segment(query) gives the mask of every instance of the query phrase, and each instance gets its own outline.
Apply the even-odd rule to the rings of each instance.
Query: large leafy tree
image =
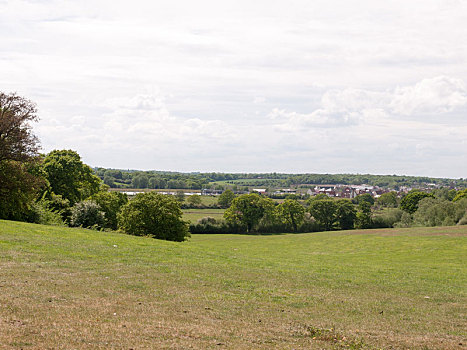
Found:
[[[117,229],[117,215],[120,210],[122,206],[128,203],[128,198],[126,194],[119,192],[110,192],[102,190],[97,193],[93,195],[90,199],[96,203],[105,216],[105,222],[104,226],[113,230]]]
[[[340,229],[344,230],[353,229],[357,214],[355,207],[350,200],[346,199],[340,199],[336,201],[336,210],[335,214],[336,222]]]
[[[8,160],[9,161],[30,161],[38,156],[39,142],[37,138],[32,132],[30,123],[38,120],[36,105],[32,102],[15,94],[5,94],[0,91],[0,161]]]
[[[430,193],[423,192],[419,191],[414,191],[409,193],[403,198],[402,199],[400,203],[400,208],[408,213],[413,214],[418,208],[418,203],[424,198],[430,197],[434,198],[434,196]]]
[[[254,193],[252,194],[245,194],[235,198],[232,202],[231,206],[224,212],[224,217],[228,223],[244,227],[248,233],[260,222],[260,220],[264,217],[272,213],[274,207],[274,203],[271,199],[263,197]]]
[[[82,162],[81,158],[77,152],[70,150],[55,150],[47,154],[43,162],[43,167],[52,192],[57,195],[61,196],[65,199],[69,201],[71,206],[80,201],[81,201],[98,192],[101,182],[99,178],[93,174],[93,170],[87,165]]]
[[[293,230],[293,232],[297,232],[300,225],[304,222],[305,214],[305,209],[298,201],[290,199],[286,199],[284,202],[275,207],[275,214],[278,219],[289,228]]]
[[[175,241],[183,241],[190,236],[187,223],[182,220],[182,213],[178,201],[172,196],[159,194],[156,192],[149,192],[136,195],[135,198],[123,206],[118,216],[118,225],[120,229],[129,234],[140,236],[149,236],[154,238]]]
[[[218,198],[218,203],[221,207],[226,208],[228,208],[231,204],[235,196],[234,192],[228,189],[227,188]]]
[[[335,201],[330,199],[323,199],[321,200],[315,200],[310,203],[309,210],[310,213],[316,221],[323,229],[327,231],[331,230],[335,227],[336,221],[336,217],[337,205]]]
[[[39,142],[32,132],[31,127],[31,122],[37,121],[36,108],[34,103],[15,94],[7,94],[0,92],[0,218],[22,220],[26,219],[27,212],[37,193],[44,183],[38,167],[39,159],[38,151],[39,147]]]

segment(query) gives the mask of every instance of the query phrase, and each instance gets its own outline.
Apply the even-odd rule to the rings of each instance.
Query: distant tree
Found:
[[[395,208],[398,204],[397,193],[393,191],[391,192],[383,193],[376,201],[377,204],[382,206],[385,207]]]
[[[418,208],[418,203],[424,198],[431,197],[435,197],[430,193],[423,192],[419,191],[414,191],[409,193],[403,198],[402,199],[400,203],[400,208],[408,213],[413,214]]]
[[[0,92],[0,219],[7,219],[24,220],[25,216],[45,181],[38,165],[40,161],[38,153],[39,141],[32,132],[30,123],[38,120],[35,103],[14,94],[7,94]]]
[[[116,187],[115,186],[115,178],[109,175],[105,174],[104,177],[103,181],[104,183],[105,184],[112,188]]]
[[[149,236],[154,238],[172,241],[183,241],[190,236],[188,229],[188,224],[182,220],[182,212],[179,204],[173,196],[163,195],[156,192],[149,192],[136,195],[135,198],[123,206],[118,216],[118,225],[121,230],[129,234],[139,236]]]
[[[218,203],[221,207],[226,208],[228,208],[231,204],[234,198],[235,198],[235,195],[230,189],[226,190],[218,197]]]
[[[183,203],[185,199],[185,193],[182,191],[178,191],[175,193],[175,197],[176,199],[179,203]]]
[[[192,205],[197,206],[201,204],[202,203],[201,196],[199,195],[191,195],[187,198],[187,202],[191,204]]]
[[[80,201],[81,201],[98,192],[100,187],[101,181],[98,177],[94,175],[92,169],[81,161],[79,154],[71,150],[55,150],[46,155],[43,163],[43,167],[52,192],[57,195],[61,195],[65,199],[69,201],[71,206]]]
[[[352,204],[350,200],[346,199],[340,199],[336,201],[337,208],[335,213],[336,221],[339,228],[343,230],[353,229],[354,227],[357,212],[354,205]]]
[[[356,215],[355,227],[358,229],[362,229],[371,228],[372,224],[371,209],[371,204],[365,201],[361,201],[361,202],[358,206],[358,211]]]
[[[244,227],[247,232],[251,232],[254,228],[265,215],[272,213],[274,207],[274,203],[271,199],[263,197],[254,193],[252,194],[245,194],[237,197],[233,200],[231,205],[224,213],[224,217],[228,223]]]
[[[463,198],[467,198],[467,189],[463,189],[465,190],[462,190],[456,193],[455,198],[454,196],[453,201],[456,201],[454,202],[461,200]]]
[[[375,200],[372,195],[368,193],[364,193],[357,196],[353,199],[353,201],[355,204],[359,204],[363,202],[366,202],[370,204],[371,206],[374,205],[375,201]]]
[[[275,214],[278,219],[289,228],[293,230],[293,232],[297,232],[300,225],[304,222],[305,214],[305,209],[298,201],[290,199],[286,199],[284,202],[275,207]]]
[[[318,194],[309,198],[307,203],[309,204],[307,205],[311,205],[312,202],[319,200],[329,200],[330,198],[330,197],[323,193],[319,193],[321,194]]]
[[[322,228],[326,231],[332,230],[334,228],[336,221],[336,216],[337,206],[336,202],[330,199],[324,199],[320,200],[315,200],[310,202],[309,211],[311,215]]]

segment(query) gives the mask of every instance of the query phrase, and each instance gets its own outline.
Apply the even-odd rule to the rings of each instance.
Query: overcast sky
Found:
[[[41,121],[33,126],[45,153],[54,149],[75,149],[89,165],[102,167],[186,171],[401,174],[467,178],[467,1],[446,0],[434,1],[353,1],[321,0],[149,1],[64,1],[44,0],[18,1],[0,0],[0,91],[15,92],[37,103]]]

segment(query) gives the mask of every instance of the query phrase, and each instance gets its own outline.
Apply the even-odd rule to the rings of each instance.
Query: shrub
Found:
[[[117,224],[117,215],[120,210],[122,206],[129,202],[126,194],[119,192],[113,192],[101,191],[91,197],[91,200],[95,201],[99,206],[101,211],[103,211],[105,216],[105,222],[104,226],[109,229],[116,230],[118,225]]]
[[[86,201],[79,202],[72,208],[71,213],[70,226],[80,227],[87,228],[100,229],[104,228],[105,222],[105,217],[104,212],[101,211],[99,205],[93,201],[88,200]]]
[[[395,224],[400,221],[402,216],[404,212],[399,209],[395,208],[393,209],[389,209],[382,212],[378,214],[373,216],[372,221],[372,227],[375,228],[390,228],[394,227]]]
[[[229,224],[223,220],[217,220],[211,217],[204,217],[195,224],[190,224],[190,232],[193,234],[217,234],[236,233],[240,233],[241,231],[239,227],[234,225]]]
[[[60,226],[64,225],[61,215],[50,207],[50,203],[47,199],[43,199],[38,202],[32,204],[28,217],[27,221],[39,224],[48,225],[56,225]]]
[[[125,232],[132,235],[141,236],[149,236],[154,238],[175,241],[183,241],[190,236],[187,223],[182,220],[182,213],[178,201],[172,196],[164,195],[154,192],[137,194],[135,198],[123,206],[117,217],[118,221],[118,227]]]

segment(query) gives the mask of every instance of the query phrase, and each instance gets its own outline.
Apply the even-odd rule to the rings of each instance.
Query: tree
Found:
[[[375,201],[372,195],[368,193],[363,193],[365,194],[361,194],[354,198],[353,202],[357,204],[359,204],[363,202],[366,202],[370,204],[371,206],[374,205]]]
[[[358,229],[363,229],[370,228],[372,225],[371,210],[371,204],[365,201],[362,201],[358,206],[359,210],[356,215],[355,227]]]
[[[125,232],[132,235],[141,236],[149,236],[154,238],[172,241],[183,241],[190,236],[187,223],[182,220],[182,212],[179,204],[173,196],[163,195],[156,192],[149,192],[136,195],[135,198],[123,206],[118,216],[118,227]]]
[[[458,192],[457,193],[453,199],[453,201],[458,201],[463,198],[467,198],[467,189],[463,189],[465,190],[462,190]]]
[[[432,194],[424,192],[418,191],[414,191],[409,193],[403,198],[402,199],[400,203],[400,208],[408,213],[413,214],[418,208],[418,204],[423,198],[430,197],[434,197]]]
[[[32,160],[38,156],[39,142],[36,136],[32,133],[30,123],[38,120],[36,106],[34,103],[15,94],[5,94],[0,91],[0,161],[8,160],[9,161],[18,161],[23,162]]]
[[[252,194],[245,194],[235,198],[232,202],[231,206],[224,212],[224,217],[228,223],[244,227],[247,232],[251,232],[263,217],[272,213],[274,207],[274,203],[271,199],[262,197],[259,195],[254,193]]]
[[[100,191],[89,198],[100,206],[100,210],[105,214],[105,222],[104,227],[109,228],[115,230],[117,229],[117,216],[122,206],[126,204],[128,201],[127,195],[120,192],[116,192]]]
[[[202,196],[194,194],[196,195],[191,195],[187,198],[187,202],[188,202],[192,205],[197,206],[201,204],[202,202],[201,197]]]
[[[175,197],[176,199],[180,204],[184,202],[185,198],[185,193],[182,191],[178,191],[175,193]]]
[[[226,208],[230,207],[230,206],[232,202],[235,197],[235,195],[231,190],[227,189],[218,197],[218,203],[221,207]]]
[[[98,192],[101,182],[100,178],[94,175],[92,169],[81,161],[79,154],[71,150],[54,150],[46,156],[43,163],[43,167],[52,192],[63,197],[65,199],[69,200],[71,206],[78,202],[87,198]]]
[[[385,207],[389,207],[393,208],[397,207],[398,202],[397,197],[397,193],[393,191],[391,192],[383,193],[376,201],[377,204],[382,206]]]
[[[284,224],[293,230],[293,232],[297,232],[300,225],[304,222],[305,212],[304,208],[298,201],[290,199],[286,199],[284,202],[275,207],[275,214],[277,218]]]
[[[30,122],[37,121],[36,108],[34,103],[15,94],[5,94],[0,91],[0,218],[7,219],[24,220],[31,205],[37,194],[45,183],[38,165],[40,161],[38,153],[39,143],[38,138],[32,134]]]
[[[319,225],[326,231],[332,230],[336,222],[336,218],[337,204],[333,200],[329,199],[323,199],[321,200],[315,200],[310,203],[309,210],[310,213]]]
[[[71,216],[70,225],[77,227],[79,226],[85,228],[102,229],[105,224],[105,215],[97,203],[93,201],[88,200],[77,203],[72,209],[71,212],[72,212]]]
[[[337,206],[335,215],[337,224],[341,230],[353,229],[356,218],[357,212],[354,206],[350,200],[344,199],[340,199],[335,202]]]

